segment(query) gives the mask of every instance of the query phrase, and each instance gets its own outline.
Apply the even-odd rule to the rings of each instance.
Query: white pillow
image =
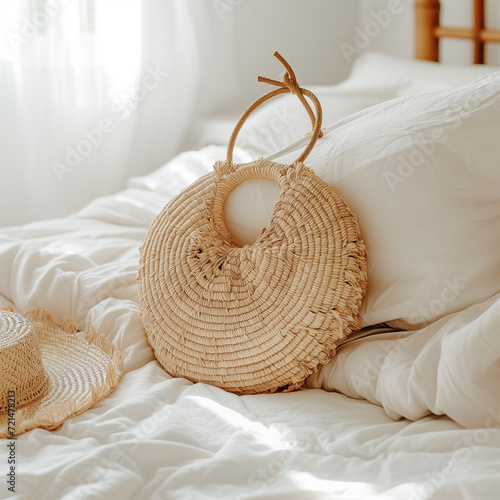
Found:
[[[261,106],[249,117],[238,136],[236,144],[257,157],[268,155],[305,136],[312,128],[308,114],[297,97],[289,94],[272,99]],[[360,82],[349,86],[340,84],[332,86],[311,87],[307,86],[318,98],[321,102],[323,114],[323,125],[328,125],[351,114],[387,100],[397,97],[402,86],[396,83],[389,83],[375,84]]]
[[[357,214],[369,254],[368,291],[362,307],[362,318],[365,326],[385,322],[400,328],[417,328],[487,298],[500,290],[500,71],[456,89],[442,90],[399,98],[377,105],[348,117],[332,125],[318,142],[305,163],[336,190]],[[259,212],[241,202],[243,193],[247,199],[268,196],[260,190],[259,180],[250,185],[242,184],[231,196],[226,208],[228,227],[243,242],[252,242],[260,231],[248,232],[243,224],[238,228],[238,213],[252,213],[255,228],[264,228],[269,220],[264,211]],[[308,140],[303,140],[284,154],[273,155],[275,161],[287,164],[293,162]],[[275,198],[262,204],[269,207]]]
[[[465,84],[490,73],[500,71],[499,67],[483,65],[475,65],[459,66],[421,60],[406,59],[376,52],[369,52],[361,54],[354,62],[347,82],[352,83],[369,81],[373,84],[412,82],[416,80],[425,81],[432,81],[456,87]]]

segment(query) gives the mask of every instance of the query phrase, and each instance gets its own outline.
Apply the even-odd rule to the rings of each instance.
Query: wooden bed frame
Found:
[[[464,39],[472,40],[474,44],[474,64],[484,64],[484,52],[485,43],[492,42],[500,42],[500,30],[490,30],[485,27],[485,0],[474,0],[474,25],[471,29],[465,28],[450,28],[440,26],[440,0],[416,0],[415,5],[416,27],[416,58],[434,61],[439,61],[439,40],[444,37]]]

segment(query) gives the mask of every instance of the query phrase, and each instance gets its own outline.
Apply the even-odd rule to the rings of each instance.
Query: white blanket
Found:
[[[17,439],[18,471],[16,495],[9,497],[5,481],[0,487],[0,498],[81,499],[95,498],[124,499],[327,499],[465,499],[496,498],[500,487],[499,325],[500,315],[498,297],[410,335],[407,341],[398,333],[356,341],[341,348],[337,362],[324,368],[315,382],[365,400],[315,389],[283,394],[238,397],[211,386],[170,378],[155,360],[140,323],[135,279],[138,262],[138,249],[154,216],[175,193],[212,167],[213,161],[224,156],[224,148],[209,147],[199,152],[185,153],[149,177],[131,180],[127,191],[97,200],[73,217],[0,230],[0,303],[13,303],[21,313],[35,307],[47,307],[59,323],[65,314],[75,317],[81,327],[91,323],[118,345],[126,355],[125,373],[115,392],[86,413],[67,421],[55,432],[35,429]],[[5,478],[7,459],[5,450],[0,453],[0,470]],[[445,416],[431,416],[429,412],[450,414],[458,423]],[[247,160],[240,150],[238,162]],[[401,416],[417,420],[392,420]]]
[[[339,348],[337,358],[308,379],[308,387],[321,387],[327,390],[336,390],[354,398],[364,398],[384,407],[389,416],[395,419],[402,417],[417,420],[431,413],[439,415],[446,414],[465,427],[487,428],[500,427],[500,293],[459,313],[452,314],[420,330],[407,332],[396,332],[377,334],[347,343]]]

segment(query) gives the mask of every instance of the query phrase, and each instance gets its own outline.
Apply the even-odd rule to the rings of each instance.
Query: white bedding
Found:
[[[499,342],[500,308],[497,296],[460,314],[412,334],[415,341],[405,346],[398,333],[389,334],[396,340],[371,337],[341,347],[338,368],[326,367],[317,383],[343,391],[353,397],[311,388],[293,393],[239,397],[209,386],[171,378],[155,360],[140,324],[135,281],[139,255],[138,249],[154,216],[175,193],[212,167],[214,160],[224,156],[224,148],[211,147],[181,155],[152,175],[131,180],[127,191],[97,200],[73,217],[0,230],[0,303],[13,303],[19,311],[45,306],[60,323],[64,315],[75,316],[81,328],[91,323],[118,345],[126,355],[125,373],[115,392],[86,413],[67,421],[56,432],[34,429],[17,440],[18,467],[17,492],[13,499],[104,499],[302,499],[471,499],[496,498],[500,487],[500,463]],[[428,406],[437,413],[448,412],[467,429],[446,416],[429,415]],[[366,377],[368,383],[353,387],[352,376]],[[373,359],[374,371],[364,375],[365,361]],[[0,471],[7,469],[6,452],[2,451]],[[0,488],[0,498],[8,498],[5,482]],[[245,152],[239,150],[237,161],[249,160]],[[402,415],[420,420],[395,419]],[[452,408],[452,401],[458,401],[460,408]]]

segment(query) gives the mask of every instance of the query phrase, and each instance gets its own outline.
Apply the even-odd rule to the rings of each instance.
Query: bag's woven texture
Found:
[[[239,394],[244,394],[292,390],[300,387],[307,376],[333,358],[337,344],[360,326],[358,311],[366,286],[366,255],[355,216],[337,194],[300,161],[288,166],[261,159],[250,164],[234,165],[228,153],[228,160],[214,165],[215,172],[202,177],[169,203],[152,224],[142,249],[138,279],[141,317],[157,359],[170,375],[214,385]],[[268,226],[254,243],[240,248],[235,246],[224,223],[224,203],[231,191],[242,182],[256,178],[270,178],[280,185],[280,194]],[[320,111],[315,129],[317,138],[320,128]]]

